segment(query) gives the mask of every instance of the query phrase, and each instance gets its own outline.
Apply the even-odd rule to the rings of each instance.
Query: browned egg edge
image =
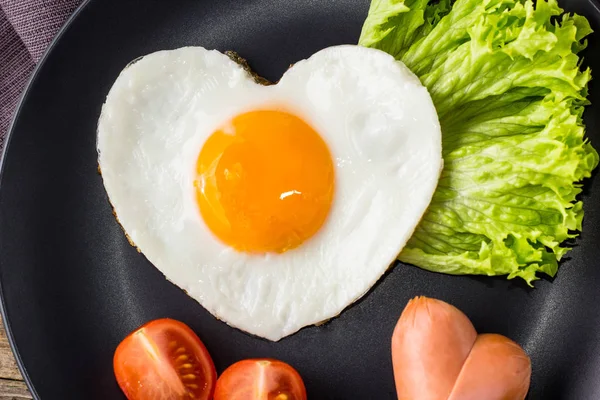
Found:
[[[138,253],[142,254],[141,250],[140,249],[134,242],[128,234],[120,221],[115,209],[115,208],[111,201],[109,197],[107,196],[108,201],[111,208],[112,213],[123,232],[129,244],[133,247],[138,251]],[[97,171],[100,176],[102,176],[102,173],[100,165],[98,163]]]
[[[232,61],[239,65],[254,81],[256,83],[265,86],[269,86],[274,84],[274,83],[261,76],[252,69],[246,59],[240,56],[237,52],[233,51],[225,51],[225,55],[229,57]]]

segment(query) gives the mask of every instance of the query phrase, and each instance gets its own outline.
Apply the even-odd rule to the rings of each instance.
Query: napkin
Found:
[[[83,0],[0,0],[0,150],[4,147],[5,136],[21,94],[35,66],[60,28]]]

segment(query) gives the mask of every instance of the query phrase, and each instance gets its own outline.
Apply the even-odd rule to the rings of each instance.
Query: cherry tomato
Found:
[[[217,382],[214,400],[306,400],[306,391],[302,379],[296,370],[286,363],[272,359],[251,359],[237,362],[225,370]]]
[[[116,349],[113,364],[117,382],[129,400],[212,400],[216,378],[216,371],[212,360],[207,350],[196,334],[186,325],[181,322],[170,319],[158,319],[144,325],[125,338]]]

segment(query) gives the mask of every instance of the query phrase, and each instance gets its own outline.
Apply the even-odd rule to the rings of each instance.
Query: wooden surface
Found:
[[[6,333],[0,319],[0,400],[17,400],[32,399],[32,397],[28,390],[18,369],[9,345]]]

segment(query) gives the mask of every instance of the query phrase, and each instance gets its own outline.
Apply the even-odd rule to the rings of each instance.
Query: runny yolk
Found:
[[[332,203],[334,188],[334,170],[331,155],[325,143],[316,131],[301,119],[286,112],[272,110],[249,111],[236,116],[212,134],[202,148],[197,163],[196,195],[200,211],[207,226],[224,243],[240,251],[251,252],[284,252],[300,245],[316,233],[326,220]]]

